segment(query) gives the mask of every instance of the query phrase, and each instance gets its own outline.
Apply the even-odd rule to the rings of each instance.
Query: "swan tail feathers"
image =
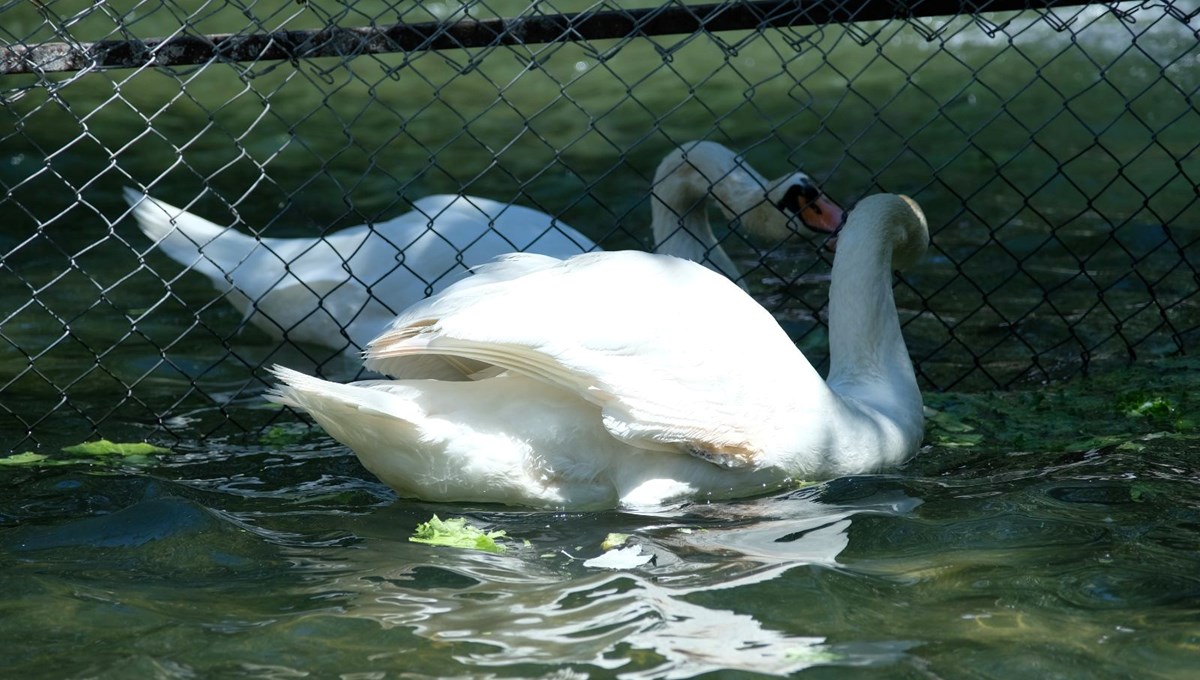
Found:
[[[417,405],[399,396],[383,390],[372,389],[373,386],[382,385],[384,381],[367,381],[345,384],[331,382],[277,365],[270,369],[272,374],[279,382],[264,395],[269,401],[304,411],[315,418],[328,430],[328,421],[343,421],[346,417],[377,416],[386,418],[396,423],[414,424],[423,417]]]
[[[220,226],[202,217],[133,189],[126,186],[124,196],[141,231],[162,251],[181,265],[198,271],[208,277],[221,289],[228,289],[227,279],[230,272],[254,250],[258,241],[230,228]]]

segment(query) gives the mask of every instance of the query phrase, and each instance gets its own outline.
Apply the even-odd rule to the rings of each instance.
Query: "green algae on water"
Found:
[[[1176,358],[1168,360],[1142,362],[1129,368],[1026,389],[980,393],[926,393],[926,443],[938,447],[1050,452],[1079,451],[1102,447],[1128,445],[1147,435],[1156,433],[1191,434],[1200,430],[1189,414],[1200,410],[1200,359]]]

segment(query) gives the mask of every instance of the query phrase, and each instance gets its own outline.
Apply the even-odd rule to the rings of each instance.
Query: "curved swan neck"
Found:
[[[654,182],[652,208],[652,229],[656,251],[697,261],[737,281],[740,277],[740,271],[720,245],[712,230],[707,213],[707,200],[711,193],[723,213],[730,219],[743,218],[764,203],[767,181],[726,147],[710,142],[699,142],[680,148],[671,154],[659,165]]]
[[[840,235],[832,273],[829,301],[829,325],[830,369],[827,384],[844,397],[850,397],[891,413],[898,404],[920,403],[920,395],[910,357],[901,331],[892,288],[893,239],[881,232],[896,228],[882,216],[852,214],[852,220]]]

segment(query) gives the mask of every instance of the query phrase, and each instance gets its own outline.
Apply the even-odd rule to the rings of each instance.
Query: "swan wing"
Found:
[[[760,458],[764,444],[772,440],[773,412],[795,401],[782,393],[825,385],[767,311],[727,279],[693,262],[667,256],[628,251],[584,254],[564,260],[529,254],[510,255],[477,269],[474,275],[405,311],[367,348],[367,368],[399,378],[407,377],[413,357],[443,355],[512,370],[567,390],[600,407],[604,426],[612,436],[636,447],[690,453],[731,468],[751,465]]]

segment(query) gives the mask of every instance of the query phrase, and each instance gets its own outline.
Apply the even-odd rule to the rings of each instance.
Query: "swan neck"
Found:
[[[892,240],[870,229],[852,229],[849,224],[840,237],[833,267],[829,303],[830,387],[844,396],[852,397],[883,407],[883,402],[920,403],[920,397],[911,361],[901,330],[892,287]]]
[[[752,169],[742,163],[734,153],[716,144],[699,143],[676,152],[663,161],[656,174],[653,193],[652,228],[656,251],[697,261],[735,280],[740,279],[740,271],[721,246],[714,234],[708,216],[708,200],[711,196],[726,217],[732,220],[742,217],[764,201],[766,181]]]
[[[656,200],[652,211],[655,251],[661,253],[695,261],[734,279],[738,278],[739,272],[714,235],[706,213],[707,209],[701,197],[689,205],[685,200],[671,206]]]

